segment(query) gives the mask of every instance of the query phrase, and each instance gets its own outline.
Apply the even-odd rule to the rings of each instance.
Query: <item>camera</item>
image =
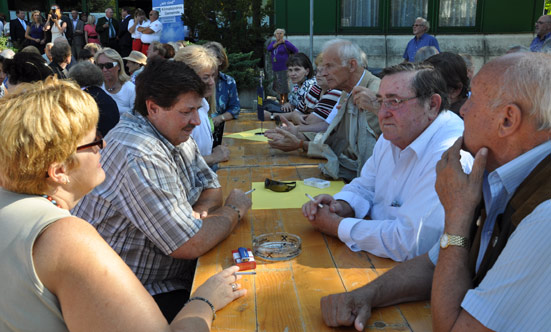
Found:
[[[56,13],[56,10],[54,9],[52,9],[50,15],[51,13],[51,18],[53,19],[57,19],[58,17]]]

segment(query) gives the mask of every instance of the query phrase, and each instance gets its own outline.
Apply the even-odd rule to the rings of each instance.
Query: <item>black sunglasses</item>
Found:
[[[296,187],[296,183],[295,181],[291,182],[284,182],[273,180],[266,178],[265,181],[265,188],[271,190],[275,192],[288,192],[295,188]]]
[[[95,141],[94,141],[90,143],[79,146],[77,146],[76,151],[78,151],[82,150],[96,146],[98,146],[100,150],[103,149],[104,145],[104,141],[102,135],[98,132],[96,135]]]
[[[117,66],[119,64],[116,62],[109,62],[107,63],[97,63],[97,66],[101,69],[103,70],[104,68],[109,69],[111,69]]]

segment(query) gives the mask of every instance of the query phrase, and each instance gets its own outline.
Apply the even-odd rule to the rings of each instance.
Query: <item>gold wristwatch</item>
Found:
[[[469,248],[470,244],[470,242],[468,238],[461,236],[444,233],[441,237],[440,242],[440,246],[443,250],[444,249],[451,245],[454,246],[464,247],[465,248]]]

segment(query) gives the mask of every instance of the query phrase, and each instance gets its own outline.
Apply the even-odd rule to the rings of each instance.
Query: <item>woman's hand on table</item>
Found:
[[[246,295],[247,291],[246,289],[241,289],[240,283],[235,282],[242,277],[234,274],[240,269],[236,266],[232,266],[212,276],[196,290],[194,294],[190,296],[190,298],[196,296],[206,298],[212,303],[216,310],[219,310],[223,308],[228,304],[236,299]],[[232,284],[236,284],[234,292]]]
[[[214,126],[217,126],[226,121],[226,113],[223,113],[213,118],[213,122]]]

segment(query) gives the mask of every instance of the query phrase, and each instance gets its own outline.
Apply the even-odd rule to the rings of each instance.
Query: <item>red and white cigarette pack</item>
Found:
[[[251,249],[247,248],[248,256],[249,257],[243,258],[241,257],[238,250],[232,250],[232,254],[235,265],[239,266],[241,272],[242,271],[247,270],[251,270],[256,268],[256,262],[252,253]]]

